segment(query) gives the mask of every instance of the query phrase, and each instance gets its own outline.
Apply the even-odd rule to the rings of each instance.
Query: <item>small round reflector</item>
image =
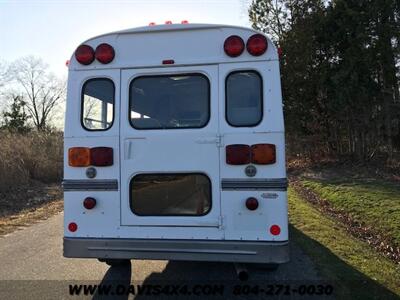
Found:
[[[91,197],[86,197],[88,198],[85,198],[83,202],[83,206],[87,209],[93,209],[96,205],[96,199],[95,199]]]
[[[95,57],[94,55],[94,51],[92,47],[88,45],[81,45],[76,49],[75,53],[75,57],[77,61],[81,64],[86,65],[88,65],[92,63]]]
[[[272,225],[270,228],[270,233],[273,235],[279,235],[281,231],[280,227],[277,225]]]
[[[244,50],[244,42],[241,37],[234,35],[232,35],[227,38],[224,43],[224,50],[227,55],[231,57],[236,57],[242,54]]]
[[[106,43],[102,43],[96,47],[95,56],[98,61],[103,64],[107,64],[111,62],[114,58],[115,55],[114,48],[110,45]]]
[[[246,44],[247,51],[252,55],[255,56],[259,56],[265,53],[268,47],[268,43],[266,38],[264,35],[260,34],[253,34],[248,40]]]
[[[78,227],[76,223],[72,222],[70,224],[69,222],[68,229],[69,231],[74,232],[76,231]]]
[[[247,209],[251,210],[252,211],[257,209],[259,205],[258,201],[257,199],[253,197],[249,197],[246,201],[246,205]]]

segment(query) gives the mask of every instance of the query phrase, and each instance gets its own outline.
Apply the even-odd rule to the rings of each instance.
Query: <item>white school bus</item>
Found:
[[[243,263],[279,264],[289,261],[284,129],[278,55],[276,47],[265,35],[251,29],[231,26],[202,24],[169,24],[136,28],[102,35],[88,40],[78,47],[69,63],[68,91],[65,123],[64,192],[64,256],[74,258],[96,258],[111,264],[136,259],[218,261]]]

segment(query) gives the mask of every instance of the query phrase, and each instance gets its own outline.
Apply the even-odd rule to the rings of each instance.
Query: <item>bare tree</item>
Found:
[[[53,74],[48,71],[48,66],[44,63],[42,59],[31,56],[27,56],[18,60],[12,64],[9,70],[11,76],[22,89],[24,98],[26,102],[26,108],[37,130],[42,131],[46,130],[49,125],[49,121],[57,105],[64,101],[66,88],[65,81],[59,79]]]

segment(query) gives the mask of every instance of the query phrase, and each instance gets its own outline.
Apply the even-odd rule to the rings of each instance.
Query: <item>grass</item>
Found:
[[[291,189],[289,189],[289,215],[292,226],[291,235],[292,240],[300,246],[315,262],[318,269],[329,281],[333,282],[339,299],[345,298],[358,299],[400,299],[395,294],[400,295],[400,266],[375,252],[369,245],[354,238],[348,235],[343,225],[338,223],[324,215],[302,199]]]
[[[328,201],[335,210],[348,212],[354,220],[361,223],[377,232],[381,233],[391,239],[395,245],[400,246],[400,183],[394,183],[382,180],[352,179],[332,179],[328,180],[302,179],[302,183],[305,187],[309,188],[322,198]]]
[[[26,209],[19,212],[18,214],[4,217],[0,217],[0,237],[4,235],[8,234],[23,227],[31,225],[41,220],[45,220],[54,215],[62,211],[63,211],[63,200],[57,200],[42,205],[34,210]]]
[[[0,192],[8,192],[12,189],[30,185],[32,180],[48,183],[61,182],[63,169],[63,138],[62,133],[41,133],[34,131],[26,134],[22,134],[0,129]]]

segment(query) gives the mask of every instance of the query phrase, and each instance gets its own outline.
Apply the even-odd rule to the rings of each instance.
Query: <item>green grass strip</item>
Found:
[[[371,180],[363,179],[351,180],[353,179],[320,180],[302,179],[301,181],[304,186],[309,188],[331,204],[334,209],[344,211],[350,214],[353,219],[364,224],[369,227],[378,232],[393,239],[394,244],[400,246],[400,184],[397,183],[372,179]]]
[[[350,236],[345,230],[344,226],[324,215],[298,196],[293,189],[289,189],[289,215],[291,226],[291,239],[301,247],[312,258],[321,274],[333,283],[338,298],[365,299],[399,299],[400,291],[400,266],[380,255],[367,244]]]

